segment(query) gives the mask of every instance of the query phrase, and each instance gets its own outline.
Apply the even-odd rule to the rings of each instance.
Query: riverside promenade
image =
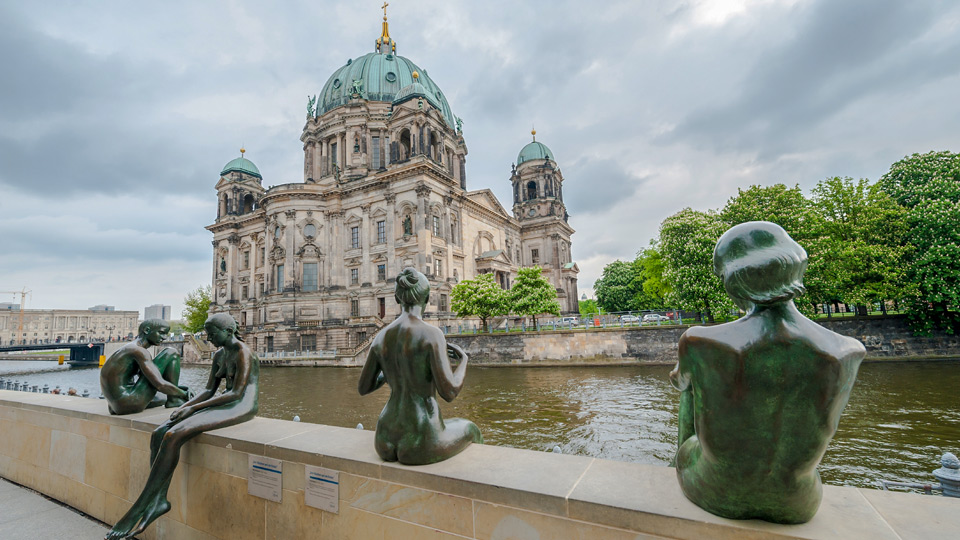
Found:
[[[49,538],[68,538],[76,540],[101,540],[109,529],[101,523],[75,511],[68,507],[44,497],[33,491],[0,478],[0,538],[7,540],[33,540]]]

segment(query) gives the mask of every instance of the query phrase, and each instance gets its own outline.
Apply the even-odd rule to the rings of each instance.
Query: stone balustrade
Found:
[[[823,504],[811,523],[792,526],[718,518],[684,499],[672,468],[475,444],[447,462],[414,468],[380,461],[373,449],[373,432],[258,417],[251,422],[203,434],[185,446],[169,492],[172,510],[140,537],[147,539],[400,539],[548,539],[747,538],[867,538],[871,540],[960,537],[960,499],[825,485]],[[149,471],[149,433],[170,414],[168,409],[152,409],[136,415],[109,416],[105,401],[5,391],[0,391],[0,475],[63,502],[111,525],[117,521],[140,493]],[[339,512],[334,514],[304,505],[305,465],[321,466],[339,471]],[[250,454],[282,459],[282,501],[277,503],[248,494],[247,469]]]

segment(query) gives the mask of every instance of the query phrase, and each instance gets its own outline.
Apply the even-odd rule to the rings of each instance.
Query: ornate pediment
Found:
[[[297,256],[304,258],[318,258],[322,256],[322,252],[319,247],[312,243],[307,243],[302,246],[297,252]]]
[[[285,257],[285,251],[282,246],[276,245],[270,252],[270,258],[272,261],[281,260]]]

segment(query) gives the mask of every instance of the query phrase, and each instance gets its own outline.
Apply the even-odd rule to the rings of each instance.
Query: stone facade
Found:
[[[563,313],[577,313],[577,266],[571,259],[570,239],[574,231],[568,224],[561,189],[563,178],[552,156],[538,156],[515,167],[512,183],[533,186],[516,200],[511,216],[489,189],[468,190],[466,172],[467,148],[459,119],[454,116],[442,93],[422,69],[398,54],[385,25],[375,52],[351,61],[331,75],[315,107],[311,98],[301,138],[304,154],[303,181],[264,188],[259,170],[243,156],[227,164],[218,182],[218,217],[208,228],[213,234],[212,312],[229,312],[238,320],[249,344],[258,351],[335,350],[355,356],[384,324],[400,312],[393,298],[395,278],[404,267],[414,267],[429,276],[432,292],[425,319],[435,324],[451,324],[450,291],[458,281],[491,272],[503,288],[509,288],[520,266],[540,264],[557,290]]]
[[[21,344],[39,344],[61,342],[101,341],[123,339],[136,335],[139,316],[138,311],[90,310],[23,310],[22,336],[16,336],[20,323],[20,310],[0,310],[0,344],[6,345]]]

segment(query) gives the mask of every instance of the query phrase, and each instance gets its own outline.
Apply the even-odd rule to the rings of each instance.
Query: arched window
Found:
[[[401,161],[405,161],[410,158],[411,142],[411,136],[409,130],[405,129],[400,133],[399,146],[400,146],[399,150],[400,154],[399,159]]]
[[[243,208],[242,213],[244,214],[252,212],[254,209],[255,202],[254,201],[254,197],[252,194],[248,194],[244,197],[243,204]]]
[[[536,182],[532,181],[527,183],[527,200],[536,199],[537,197],[537,187]]]

